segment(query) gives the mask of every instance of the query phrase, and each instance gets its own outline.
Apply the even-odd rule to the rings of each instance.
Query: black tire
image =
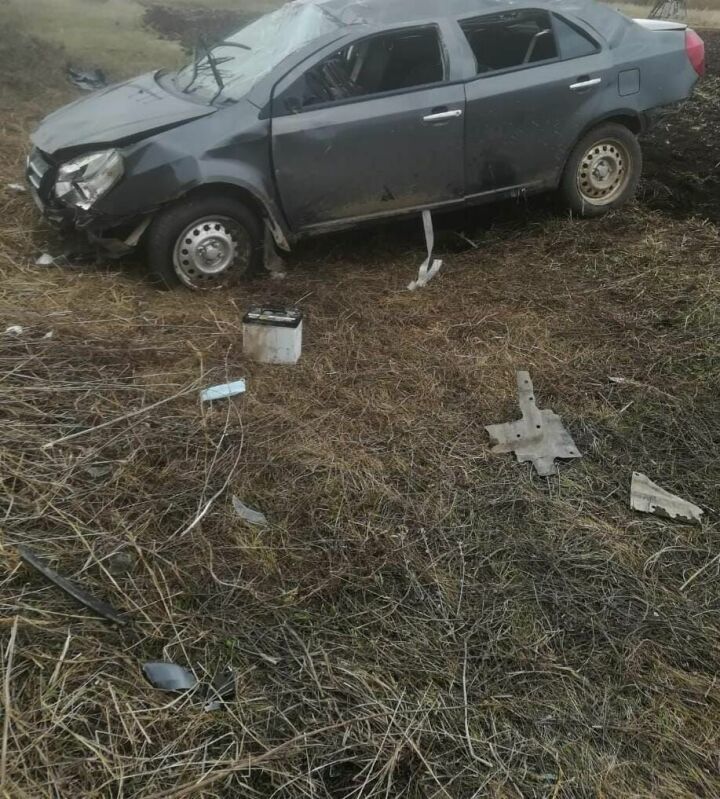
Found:
[[[263,259],[263,224],[254,212],[240,201],[230,197],[216,196],[205,196],[186,199],[161,211],[153,221],[148,231],[146,245],[147,260],[151,279],[162,288],[171,289],[182,285],[194,290],[209,290],[227,287],[261,270]],[[194,233],[210,236],[216,227],[221,244],[218,271],[212,274],[194,268],[197,256],[194,249],[189,261],[183,259],[182,236],[197,225]],[[198,237],[192,247],[201,246],[205,240]],[[231,260],[226,269],[220,269],[226,260]],[[189,247],[191,239],[186,239]],[[206,239],[212,243],[216,239]]]
[[[589,132],[576,144],[567,162],[560,187],[560,196],[564,204],[575,214],[586,217],[599,217],[627,203],[635,196],[642,173],[642,152],[636,136],[625,126],[615,123],[604,123]],[[609,156],[612,165],[607,178],[597,174],[592,167],[593,159],[603,159],[605,155]],[[607,189],[597,184],[604,180],[613,181],[616,176],[619,181],[617,185],[609,183]]]

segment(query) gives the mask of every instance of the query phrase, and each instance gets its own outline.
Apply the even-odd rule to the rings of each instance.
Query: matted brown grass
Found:
[[[250,797],[379,799],[383,797],[687,797],[720,795],[717,761],[719,725],[718,501],[720,240],[715,223],[641,205],[593,223],[562,218],[541,202],[450,219],[439,237],[445,269],[427,289],[411,295],[405,289],[424,253],[416,223],[320,240],[297,253],[284,282],[256,281],[235,295],[160,294],[147,285],[139,265],[41,269],[32,262],[53,240],[26,197],[0,189],[0,390],[1,550],[0,780],[5,797]],[[585,456],[544,481],[509,457],[491,455],[483,426],[517,417],[513,372],[528,367],[541,405],[561,414]],[[307,312],[305,354],[296,368],[259,366],[242,358],[241,311],[252,302],[297,303]],[[157,692],[142,677],[143,661],[172,659],[204,677],[229,664],[236,671],[237,695],[222,711],[204,712],[200,693],[177,697]],[[708,521],[696,528],[632,513],[627,504],[633,468],[706,507]],[[78,607],[18,561],[17,543],[28,544],[84,587],[129,613],[129,627],[117,630]],[[30,100],[15,98],[0,140],[0,187],[18,178],[27,131],[43,109],[63,93],[59,84]],[[247,395],[215,406],[199,405],[198,387],[240,376],[248,379]],[[232,493],[269,515],[269,528],[250,528],[232,514]],[[135,556],[129,573],[110,570],[114,552]],[[462,251],[452,230],[464,230],[480,247]],[[129,420],[121,417],[174,395],[178,398]],[[49,448],[43,445],[76,432],[81,436]],[[8,325],[22,325],[22,335],[1,335]]]

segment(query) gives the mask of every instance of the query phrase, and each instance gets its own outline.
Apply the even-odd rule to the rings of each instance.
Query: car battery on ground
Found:
[[[245,355],[261,363],[276,364],[295,364],[299,360],[302,350],[303,312],[297,309],[280,309],[257,307],[251,307],[243,319],[243,350]]]

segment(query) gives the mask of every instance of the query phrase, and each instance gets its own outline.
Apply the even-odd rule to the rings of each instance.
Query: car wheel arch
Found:
[[[596,118],[584,127],[576,138],[567,149],[563,162],[563,170],[558,178],[558,186],[568,161],[577,145],[590,131],[602,125],[612,123],[621,125],[625,127],[636,136],[643,132],[646,128],[641,114],[636,111],[630,110],[615,112]]]
[[[176,198],[175,203],[197,198],[219,196],[230,197],[244,203],[251,210],[264,222],[266,222],[278,247],[285,251],[290,251],[292,239],[289,229],[279,217],[278,213],[256,192],[245,186],[234,183],[219,181],[208,181],[194,186]]]

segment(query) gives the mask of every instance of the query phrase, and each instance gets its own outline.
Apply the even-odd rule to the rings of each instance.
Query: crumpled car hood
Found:
[[[62,108],[46,117],[32,136],[33,144],[50,155],[62,150],[90,145],[110,145],[137,139],[213,113],[218,109],[214,107],[201,105],[174,95],[160,87],[155,79],[154,73],[150,73],[90,95]]]

